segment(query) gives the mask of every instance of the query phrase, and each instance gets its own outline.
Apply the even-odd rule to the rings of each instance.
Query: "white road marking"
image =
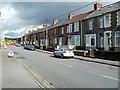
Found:
[[[113,80],[120,81],[119,79],[115,78],[105,75],[96,73],[97,72],[87,71],[90,73],[98,75],[104,77],[108,78]]]
[[[54,62],[68,67],[74,67],[70,65],[69,65],[59,62],[52,60]]]

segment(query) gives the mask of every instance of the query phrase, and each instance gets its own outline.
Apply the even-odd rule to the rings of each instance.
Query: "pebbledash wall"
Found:
[[[60,23],[57,19],[53,20],[53,25],[49,26],[47,25],[43,25],[43,28],[36,31],[29,32],[29,33],[22,37],[22,41],[25,45],[25,43],[33,44],[33,42],[35,42],[35,46],[42,49],[45,47],[53,49],[58,45],[73,45],[78,46],[85,47],[85,49],[95,49],[108,51],[111,50],[118,52],[120,52],[120,1],[115,3],[102,7],[102,5],[97,3],[95,4],[94,5],[94,10],[93,10],[90,12],[85,13],[77,15],[75,15],[71,13],[68,15],[68,19],[61,22]]]

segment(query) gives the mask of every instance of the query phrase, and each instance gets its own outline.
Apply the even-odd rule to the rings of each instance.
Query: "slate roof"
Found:
[[[47,28],[47,30],[49,30],[53,28],[58,27],[64,25],[66,25],[74,22],[81,21],[91,13],[94,11],[90,11],[92,12],[89,12],[82,14],[77,15],[70,19],[69,19],[62,21],[55,25],[53,25]]]
[[[120,9],[120,1],[115,3],[99,8],[101,9],[96,10],[84,19],[89,19],[90,18],[99,16],[103,14],[107,14],[106,13],[114,11]]]
[[[69,24],[75,22],[81,21],[85,19],[88,15],[91,15],[89,14],[93,12],[92,10],[91,12],[83,13],[85,14],[80,14],[75,16],[71,19],[68,19],[65,24]]]

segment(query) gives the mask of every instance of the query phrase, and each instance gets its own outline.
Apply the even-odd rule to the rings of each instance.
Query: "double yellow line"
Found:
[[[39,87],[43,89],[44,90],[48,89],[49,87],[49,90],[56,90],[53,86],[44,79],[39,75],[38,76],[38,72],[37,74],[32,68],[21,61],[21,63],[26,69],[29,73],[31,77],[32,77]]]

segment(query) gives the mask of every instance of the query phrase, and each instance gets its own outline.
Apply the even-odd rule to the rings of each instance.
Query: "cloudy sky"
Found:
[[[35,0],[34,2],[27,1],[29,0],[23,0],[29,2],[18,2],[18,0],[4,0],[4,1],[0,3],[1,18],[0,22],[1,26],[2,30],[1,28],[0,34],[4,34],[5,36],[12,37],[12,38],[21,36],[26,33],[24,32],[27,30],[39,27],[41,27],[43,23],[45,23],[46,18],[49,19],[49,22],[47,23],[51,24],[53,19],[57,17],[60,21],[66,19],[68,14],[65,14],[71,11],[73,11],[78,8],[82,8],[72,13],[79,14],[85,12],[90,11],[94,8],[93,7],[94,0],[90,0],[88,3],[89,0],[87,0],[83,2],[74,2],[77,1],[79,0],[75,0],[72,2],[73,0],[69,0],[69,2],[53,2],[56,0],[51,0],[51,2],[49,2],[46,0],[45,1],[47,2],[36,2],[39,0]],[[109,0],[105,2],[101,0],[98,1],[104,5],[106,5],[117,1],[119,0]],[[67,1],[68,0],[63,0],[65,1]],[[61,1],[63,1],[62,0],[58,0]],[[64,13],[65,15],[63,15]]]

